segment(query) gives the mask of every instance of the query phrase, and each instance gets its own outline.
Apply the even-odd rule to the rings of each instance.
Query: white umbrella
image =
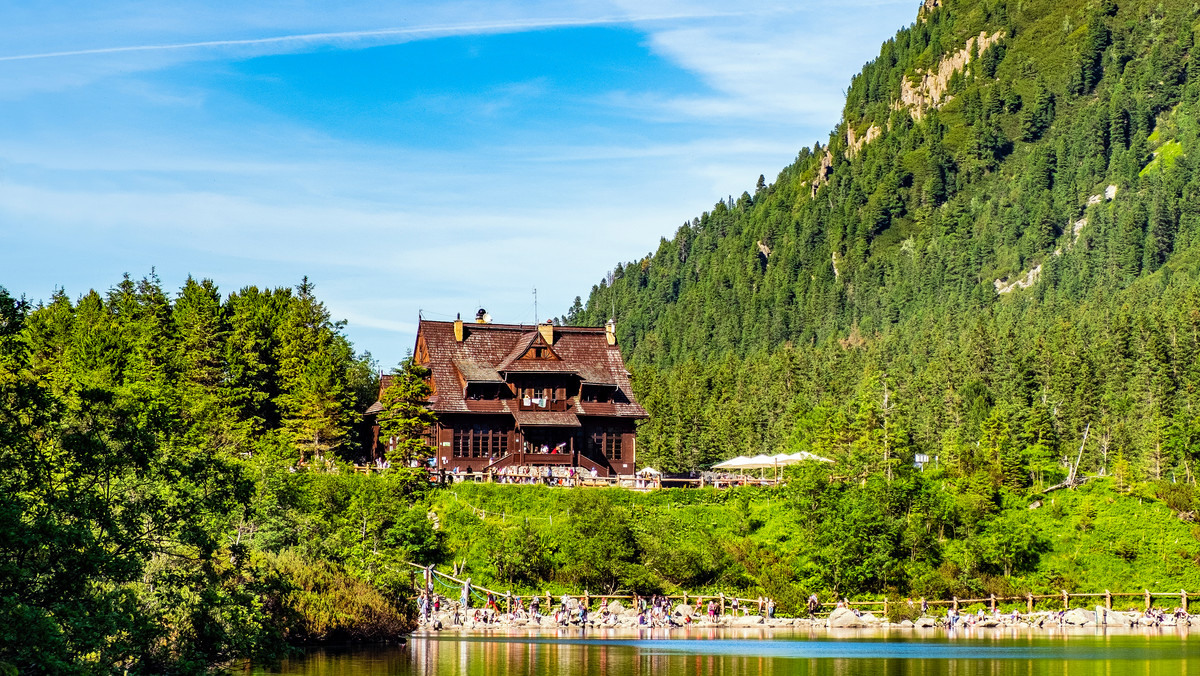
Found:
[[[736,457],[713,465],[713,469],[739,469],[745,467],[744,463],[750,459],[742,455]]]
[[[640,475],[656,476],[661,474],[661,472],[651,467],[645,467],[637,472]]]
[[[761,469],[775,467],[777,463],[774,457],[763,454],[759,454],[746,460],[748,461],[741,466],[746,469]]]

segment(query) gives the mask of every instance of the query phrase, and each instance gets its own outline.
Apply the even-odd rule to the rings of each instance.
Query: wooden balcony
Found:
[[[570,399],[558,400],[546,400],[544,405],[535,402],[540,401],[535,399],[517,399],[518,410],[525,411],[536,411],[559,412],[569,411],[573,407],[573,403]]]

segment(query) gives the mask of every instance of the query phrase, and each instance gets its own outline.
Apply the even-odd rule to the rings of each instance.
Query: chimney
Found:
[[[550,320],[546,322],[538,325],[538,330],[541,337],[548,345],[553,345],[554,337],[553,338],[554,327]]]
[[[461,319],[461,315],[457,315],[454,324],[454,333],[456,341],[461,343],[464,339],[464,324]]]
[[[616,346],[615,322],[612,318],[605,323],[605,333],[606,341],[609,346]]]

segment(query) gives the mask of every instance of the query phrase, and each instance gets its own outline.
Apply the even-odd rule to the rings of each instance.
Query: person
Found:
[[[420,619],[421,624],[426,624],[429,619],[429,599],[427,593],[422,592],[418,600]]]
[[[768,598],[766,602],[767,616],[769,620],[775,617],[775,613],[776,605],[773,599]]]
[[[806,605],[810,619],[815,617],[815,615],[820,606],[820,602],[818,596],[814,593],[809,597]]]
[[[469,577],[463,584],[460,596],[460,606],[464,611],[470,607],[469,604],[471,581]]]
[[[579,610],[579,621],[581,626],[586,627],[588,620],[588,611],[587,607],[580,603]]]
[[[534,619],[540,619],[540,598],[536,595],[532,597],[530,604],[530,610],[531,614]]]
[[[739,600],[735,597],[732,601],[732,616],[737,617],[740,605]]]
[[[922,616],[928,615],[928,611],[929,605],[928,600],[922,597],[921,604],[921,612]]]
[[[715,601],[710,599],[707,605],[707,613],[710,621],[715,622],[716,618],[717,611],[717,607]]]
[[[948,628],[952,630],[954,629],[958,619],[958,615],[956,610],[952,607],[947,610],[947,624]]]

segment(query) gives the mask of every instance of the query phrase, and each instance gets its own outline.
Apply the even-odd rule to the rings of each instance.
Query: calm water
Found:
[[[313,676],[443,675],[563,674],[569,676],[688,675],[709,674],[762,676],[781,675],[942,675],[953,676],[1037,674],[1072,676],[1169,676],[1200,673],[1200,641],[1189,640],[1185,631],[1071,630],[1049,634],[1041,631],[984,629],[950,635],[941,630],[896,630],[871,634],[855,631],[769,633],[755,629],[673,631],[669,638],[654,638],[655,631],[581,635],[578,630],[553,636],[497,633],[463,637],[448,635],[413,637],[405,647],[324,649],[284,663],[281,674]]]

